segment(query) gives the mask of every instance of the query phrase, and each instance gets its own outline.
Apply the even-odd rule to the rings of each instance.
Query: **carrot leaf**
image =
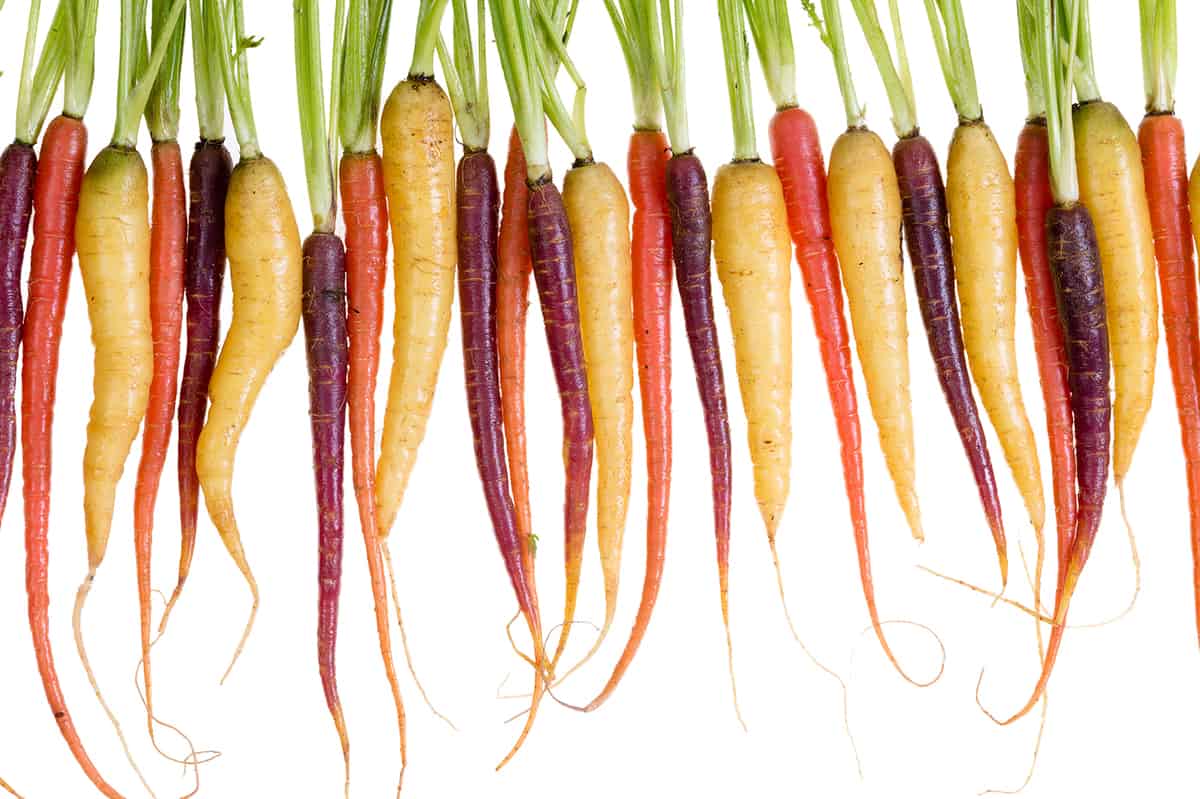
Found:
[[[718,0],[718,12],[721,31],[724,58],[734,137],[734,161],[753,161],[758,159],[749,75],[749,58],[741,0]]]
[[[252,108],[246,49],[239,46],[236,50],[231,49],[231,41],[240,43],[245,39],[242,0],[201,0],[204,4],[208,24],[214,35],[229,112],[238,142],[242,159],[251,159],[261,155]]]
[[[548,6],[549,0],[530,0],[530,12],[534,21],[535,35],[540,34],[536,41],[530,43],[537,72],[539,76],[545,114],[577,160],[582,162],[591,161],[592,152],[586,136],[585,117],[586,85],[566,50],[566,42],[570,31]],[[576,89],[573,108],[569,112],[556,85],[557,67],[564,66]]]
[[[662,128],[662,103],[654,61],[651,20],[657,13],[652,2],[640,0],[605,0],[605,5],[619,42],[629,75],[634,109],[634,129],[656,131]]]
[[[1059,6],[1057,0],[1038,0],[1038,28],[1040,35],[1040,45],[1037,60],[1045,98],[1050,165],[1050,182],[1053,195],[1057,203],[1069,203],[1078,201],[1079,191],[1075,155],[1071,100],[1076,59],[1060,57],[1060,44],[1066,42],[1068,54],[1076,52],[1083,0],[1067,0],[1067,5]]]
[[[486,11],[483,0],[477,0],[476,21],[478,41],[472,39],[467,0],[453,0],[453,52],[439,35],[437,46],[438,55],[442,64],[447,86],[464,147],[469,151],[486,151],[490,131],[490,114],[488,102],[486,60]]]
[[[154,81],[146,109],[146,122],[153,141],[171,141],[177,138],[180,112],[179,89],[186,23],[181,16],[177,25],[173,26],[167,38],[167,49],[163,66]],[[174,4],[173,0],[153,0],[151,16],[153,37],[157,40],[169,26],[172,8]]]
[[[1177,20],[1175,0],[1139,0],[1142,52],[1147,111],[1154,113],[1171,113],[1174,106],[1174,86],[1178,62],[1177,41]]]
[[[69,59],[71,46],[67,30],[72,4],[77,0],[59,0],[51,25],[46,35],[40,54],[35,58],[37,33],[41,7],[40,0],[31,0],[29,19],[27,28],[19,83],[17,111],[15,116],[16,140],[31,145],[36,142]]]
[[[333,231],[336,218],[336,194],[334,190],[333,171],[326,121],[326,110],[321,54],[319,0],[295,0],[293,7],[294,55],[301,132],[307,185],[315,231],[328,233]],[[334,24],[340,33],[342,25],[338,19]],[[345,7],[340,1],[338,7]],[[335,31],[335,51],[337,37]]]
[[[495,41],[512,106],[515,121],[526,159],[528,180],[532,181],[547,179],[550,175],[540,80],[533,52],[533,27],[528,0],[490,0],[489,5],[491,11]]]
[[[817,31],[822,42],[832,54],[840,92],[842,97],[848,130],[864,126],[865,111],[858,100],[847,55],[839,5],[840,0],[821,0],[823,21],[812,0],[802,0],[802,5],[809,17],[811,26]]]
[[[409,78],[432,78],[433,74],[434,58],[440,25],[448,0],[420,0],[416,29],[413,57],[408,75]]]
[[[1024,73],[1028,105],[1028,115],[1030,119],[1044,118],[1046,113],[1046,102],[1038,62],[1039,35],[1038,14],[1034,4],[1035,0],[1016,0],[1020,48]]]
[[[982,109],[980,104],[970,44],[963,16],[961,0],[925,0],[925,5],[938,57],[946,84],[961,122],[975,122],[982,119]]]
[[[797,103],[795,80],[795,57],[792,33],[786,0],[743,0],[746,15],[767,84],[777,110],[795,107]]]
[[[893,61],[891,49],[878,17],[875,0],[850,0],[852,4],[885,87],[892,112],[892,124],[898,136],[902,138],[914,135],[918,128],[914,94],[897,6],[895,0],[889,0],[891,21],[897,56]]]
[[[684,154],[691,150],[686,102],[685,59],[683,45],[683,0],[658,0],[658,12],[654,8],[656,0],[642,0],[647,9],[648,38],[662,100],[672,151],[676,154]]]
[[[341,100],[338,111],[340,137],[344,148],[351,153],[367,152],[375,148],[381,102],[383,71],[392,10],[392,0],[350,0],[346,17],[345,46],[341,69]]]
[[[173,0],[162,29],[155,38],[153,49],[147,59],[145,38],[146,0],[122,0],[121,17],[121,44],[116,119],[112,143],[117,145],[131,147],[135,146],[140,122],[154,84],[167,56],[176,27],[180,22],[186,0]]]

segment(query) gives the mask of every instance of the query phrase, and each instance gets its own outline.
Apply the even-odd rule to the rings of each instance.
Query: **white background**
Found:
[[[978,711],[972,696],[980,667],[988,666],[983,699],[1000,713],[1023,702],[1038,670],[1029,619],[917,571],[925,563],[994,586],[994,554],[971,479],[937,384],[910,287],[909,322],[918,479],[928,543],[912,544],[888,481],[859,380],[873,562],[882,614],[935,626],[948,647],[946,676],[929,690],[910,688],[890,668],[866,627],[831,412],[800,280],[793,280],[795,436],[791,500],[779,537],[791,606],[809,646],[850,683],[849,715],[866,771],[860,781],[842,726],[838,685],[807,662],[783,624],[755,502],[726,316],[719,314],[735,447],[731,601],[741,702],[750,731],[742,732],[732,713],[717,601],[706,443],[677,303],[674,328],[674,499],[664,584],[650,633],[621,688],[602,710],[585,717],[547,703],[524,751],[503,773],[492,772],[518,729],[502,722],[523,706],[496,693],[526,690],[530,679],[502,635],[514,604],[478,489],[464,398],[458,323],[455,319],[426,440],[392,539],[412,650],[430,696],[461,728],[454,733],[427,711],[405,673],[410,742],[406,792],[412,797],[677,796],[879,796],[966,797],[988,787],[1016,787],[1027,770],[1038,717],[999,729]],[[240,447],[235,495],[247,552],[264,594],[257,630],[229,683],[217,685],[249,609],[244,585],[203,514],[191,581],[167,636],[155,650],[158,712],[225,756],[201,772],[208,795],[335,797],[342,791],[341,761],[319,686],[315,660],[316,546],[303,348],[298,338],[270,378]],[[1194,794],[1191,743],[1200,706],[1183,465],[1165,352],[1160,346],[1157,394],[1128,484],[1128,505],[1142,544],[1145,588],[1135,611],[1117,625],[1068,632],[1056,673],[1040,764],[1026,797]],[[63,346],[55,445],[51,588],[53,641],[66,696],[90,752],[110,780],[130,796],[143,795],[83,677],[70,636],[70,599],[85,569],[80,476],[92,357],[79,281],[74,275]],[[94,795],[62,743],[39,685],[25,619],[19,460],[0,537],[0,773],[31,798]],[[341,690],[352,738],[354,796],[390,797],[397,773],[396,732],[379,658],[356,510],[348,500],[339,661]],[[189,784],[149,746],[132,677],[138,654],[131,504],[138,443],[119,493],[111,546],[85,618],[97,672],[160,796],[179,796]],[[260,140],[287,177],[302,231],[309,229],[295,100],[289,3],[247,3],[247,30],[266,39],[250,58]],[[529,322],[530,456],[543,614],[549,628],[561,603],[561,469],[557,404],[535,303]],[[585,2],[572,50],[589,82],[589,132],[597,156],[622,173],[631,114],[625,70],[601,2]],[[1010,157],[1026,110],[1012,2],[965,2],[986,116]],[[715,3],[688,3],[687,38],[692,137],[712,176],[732,150]],[[1100,86],[1136,126],[1143,103],[1136,2],[1093,3]],[[1114,495],[1073,611],[1077,622],[1103,620],[1126,606],[1134,582]],[[644,457],[637,451],[618,624],[605,651],[561,693],[580,702],[605,679],[633,615],[643,575]],[[943,156],[955,121],[919,1],[903,5],[923,131]],[[817,117],[826,149],[842,129],[843,115],[830,60],[793,2],[800,101]],[[102,147],[112,126],[118,4],[104,0],[101,11],[89,157]],[[158,506],[154,586],[170,591],[178,552],[173,444]],[[884,95],[848,5],[842,4],[858,88],[875,131],[894,142]],[[27,2],[11,0],[0,18],[0,109],[13,109]],[[1043,448],[1044,421],[1022,290],[1016,323],[1026,405]],[[407,71],[415,13],[412,2],[396,4],[385,92]],[[1033,538],[995,438],[990,440],[1011,540]],[[936,667],[936,649],[921,635],[893,627],[898,653],[915,673]],[[580,617],[599,621],[603,606],[592,530],[589,535]],[[502,153],[512,116],[493,55],[493,152]],[[1197,60],[1182,47],[1178,113],[1194,121]],[[181,141],[186,158],[196,135],[187,60]],[[771,104],[754,63],[755,104],[763,153]],[[1200,8],[1180,3],[1182,40],[1200,24]],[[558,144],[552,158],[560,174],[570,159]],[[379,417],[391,349],[387,333]],[[581,627],[573,649],[581,654],[590,637]],[[1049,506],[1048,459],[1041,451]]]

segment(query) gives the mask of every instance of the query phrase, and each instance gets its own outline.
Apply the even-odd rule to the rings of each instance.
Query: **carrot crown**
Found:
[[[1037,13],[1032,6],[1032,0],[1016,0],[1020,48],[1024,73],[1028,105],[1028,119],[1044,118],[1046,113],[1046,102],[1038,65],[1038,53],[1040,45],[1040,32]]]
[[[656,131],[662,128],[662,98],[660,93],[654,53],[653,26],[658,13],[652,0],[609,0],[604,2],[620,45],[629,75],[634,109],[634,126],[636,130]]]
[[[1079,190],[1076,166],[1071,99],[1077,58],[1060,58],[1060,44],[1067,43],[1067,53],[1076,52],[1080,25],[1082,0],[1065,0],[1066,8],[1056,5],[1060,0],[1039,0],[1036,12],[1026,6],[1021,6],[1020,13],[1036,15],[1036,27],[1039,34],[1039,46],[1035,55],[1037,69],[1046,103],[1046,112],[1051,189],[1056,202],[1064,204],[1078,201]]]
[[[141,118],[158,75],[163,65],[185,5],[185,0],[173,0],[154,41],[154,47],[148,58],[146,52],[146,20],[147,0],[121,0],[121,34],[119,67],[117,87],[117,108],[112,145],[135,148]]]
[[[734,161],[757,161],[758,157],[749,75],[749,57],[745,31],[745,21],[740,0],[718,0],[718,10],[734,138]]]
[[[778,111],[798,105],[795,84],[795,54],[788,9],[786,0],[743,0],[746,15],[769,91]],[[804,2],[805,7],[815,14],[810,2]]]
[[[1143,66],[1147,111],[1153,113],[1172,113],[1174,106],[1174,86],[1178,61],[1176,0],[1139,0],[1140,20]]]
[[[895,41],[896,58],[893,62],[891,51],[876,10],[875,0],[850,0],[853,6],[885,87],[892,113],[892,124],[898,136],[902,138],[914,135],[918,131],[918,126],[911,74],[896,0],[889,0],[890,19]]]
[[[321,55],[319,6],[318,0],[294,0],[294,55],[301,131],[308,191],[315,231],[325,233],[333,232],[336,218],[336,195],[333,176],[333,124],[337,117],[341,63],[345,36],[345,0],[338,0],[335,13],[332,93],[327,124]]]
[[[345,43],[341,66],[341,99],[338,112],[340,138],[346,151],[354,153],[370,152],[375,146],[380,109],[384,67],[393,0],[350,0],[346,20]]]
[[[209,30],[213,32],[228,108],[238,142],[241,159],[251,159],[261,156],[252,108],[250,89],[247,52],[261,44],[262,38],[245,36],[244,16],[242,0],[201,0],[204,6],[206,20]]]
[[[437,51],[446,79],[447,86],[464,147],[469,152],[486,150],[490,132],[490,121],[486,61],[486,12],[484,0],[477,0],[476,12],[477,42],[473,41],[467,4],[466,0],[453,0],[453,52],[448,47],[440,35],[437,41]]]
[[[185,23],[181,18],[178,24],[170,24],[171,11],[174,4],[173,0],[152,0],[152,35],[155,41],[167,33],[167,49],[162,67],[156,76],[146,108],[145,117],[152,141],[172,141],[177,138],[180,112],[179,97],[179,87],[182,61]]]
[[[822,42],[832,55],[840,91],[843,101],[848,130],[863,127],[865,123],[865,111],[858,101],[846,51],[844,34],[839,6],[840,0],[820,0],[824,17],[823,21],[811,0],[803,0],[802,5],[809,16],[811,25],[816,29]]]
[[[408,79],[433,77],[434,56],[439,35],[440,23],[447,4],[448,0],[420,0],[412,60],[408,75]]]
[[[925,5],[941,69],[954,106],[961,122],[976,122],[982,119],[982,113],[969,41],[960,0],[925,0]]]
[[[661,25],[659,13],[653,9],[655,0],[642,0],[648,8],[649,41],[654,68],[657,74],[657,83],[660,89],[672,151],[676,154],[682,154],[691,150],[686,102],[685,62],[683,44],[683,1],[661,2]]]
[[[17,110],[15,116],[16,140],[31,145],[36,142],[53,97],[64,72],[70,49],[66,27],[74,8],[74,0],[60,0],[50,29],[46,36],[40,56],[35,59],[37,33],[40,16],[40,0],[31,0],[20,75]]]

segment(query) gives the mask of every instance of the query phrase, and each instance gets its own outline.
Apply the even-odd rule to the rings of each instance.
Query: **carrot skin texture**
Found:
[[[21,276],[34,200],[36,174],[38,170],[37,157],[31,145],[15,141],[0,154],[0,519],[6,506],[17,442],[15,392],[18,375],[18,360],[22,335],[23,311]]]
[[[565,576],[564,625],[550,668],[551,672],[566,646],[575,612],[587,523],[594,431],[583,348],[571,233],[561,195],[549,179],[529,186],[528,223],[533,270],[543,316],[548,348],[562,407],[565,479],[564,527]]]
[[[618,178],[605,163],[592,163],[572,168],[565,176],[562,197],[571,230],[580,321],[594,426],[597,463],[597,534],[605,596],[605,617],[593,651],[603,641],[615,614],[620,574],[621,553],[630,492],[633,439],[633,377],[634,345],[632,309],[632,271],[628,201]]]
[[[605,687],[587,706],[588,711],[598,708],[613,692],[628,669],[646,633],[661,585],[666,546],[671,474],[671,368],[670,313],[672,284],[670,210],[667,193],[666,172],[670,152],[666,136],[660,131],[636,131],[631,135],[627,161],[630,195],[634,208],[631,247],[633,271],[632,291],[634,332],[646,454],[647,480],[646,565],[641,598],[631,634]]]
[[[667,195],[671,213],[671,232],[677,283],[698,390],[703,411],[710,458],[716,551],[722,615],[728,627],[728,578],[732,473],[731,442],[724,377],[714,313],[711,278],[711,214],[706,173],[699,158],[689,152],[672,156],[666,167]]]
[[[504,178],[498,245],[497,316],[498,353],[504,432],[516,520],[526,570],[533,590],[533,548],[531,544],[532,523],[530,509],[524,398],[526,343],[526,324],[530,278],[532,269],[527,218],[528,194],[524,153],[515,125],[510,134]]]
[[[1140,153],[1134,133],[1117,108],[1110,103],[1095,101],[1076,107],[1074,117],[1080,200],[1093,217],[1103,271],[1114,384],[1112,462],[1116,484],[1121,485],[1127,474],[1150,407],[1153,389],[1158,330],[1158,292],[1155,277],[1154,249]]]
[[[189,165],[189,200],[184,288],[186,307],[186,345],[178,406],[178,479],[181,529],[181,543],[177,583],[168,604],[168,609],[173,608],[188,577],[195,546],[200,486],[196,466],[196,449],[208,405],[208,390],[218,351],[220,327],[219,317],[226,262],[224,207],[233,165],[231,157],[223,141],[200,140],[195,146]]]
[[[43,140],[41,162],[34,193],[34,238],[30,272],[28,311],[23,332],[25,354],[22,373],[22,437],[28,614],[35,655],[47,700],[60,732],[82,770],[102,794],[110,799],[120,799],[122,795],[104,780],[84,748],[62,692],[54,662],[49,629],[48,569],[49,565],[48,530],[50,505],[51,439],[59,348],[75,243],[75,224],[87,142],[87,130],[80,120],[60,115],[48,124]]]
[[[303,317],[309,378],[309,409],[318,520],[318,603],[317,648],[320,677],[327,705],[335,724],[348,763],[349,747],[336,680],[336,650],[344,532],[343,482],[348,362],[345,251],[339,238],[329,233],[313,233],[303,243],[302,289]]]
[[[935,153],[926,138],[918,135],[900,140],[893,149],[893,158],[904,211],[904,231],[913,268],[913,276],[927,338],[941,387],[961,438],[993,537],[999,561],[1002,583],[1007,583],[1007,556],[999,498],[983,428],[970,384],[954,284],[955,279],[944,187]]]
[[[186,203],[180,150],[176,142],[154,142],[151,152],[153,179],[150,254],[150,306],[154,366],[142,437],[142,452],[137,475],[134,512],[136,566],[139,598],[142,656],[147,705],[147,724],[152,728],[152,701],[150,656],[151,640],[151,552],[155,504],[172,429],[175,407],[179,360],[187,228]]]
[[[954,265],[966,354],[982,405],[992,425],[1033,527],[1040,535],[1045,519],[1045,505],[1035,438],[1026,413],[1018,377],[1015,331],[1017,239],[1015,189],[1005,158],[988,126],[982,120],[960,124],[954,132],[947,160],[947,196]]]
[[[1014,168],[1019,249],[1046,417],[1057,531],[1059,583],[1064,576],[1075,529],[1077,493],[1073,422],[1071,413],[1066,346],[1050,267],[1045,216],[1054,205],[1049,178],[1049,160],[1047,131],[1044,120],[1026,124],[1019,136]]]
[[[714,182],[712,201],[713,250],[733,332],[738,380],[745,410],[756,497],[769,541],[773,543],[789,493],[792,434],[790,412],[792,385],[790,281],[791,254],[782,189],[774,168],[763,163],[734,163],[721,166]]]
[[[868,399],[879,433],[880,445],[898,500],[914,539],[924,540],[915,483],[915,453],[910,396],[905,292],[901,251],[902,220],[901,201],[892,159],[878,135],[864,128],[848,130],[837,139],[831,152],[827,184],[832,235],[841,271]]]
[[[394,327],[393,361],[377,473],[376,495],[379,536],[386,539],[394,523],[426,429],[447,338],[454,293],[455,240],[454,199],[454,145],[451,105],[443,90],[430,78],[411,78],[398,84],[387,100],[381,119],[385,187],[387,191],[394,255],[396,309]]]

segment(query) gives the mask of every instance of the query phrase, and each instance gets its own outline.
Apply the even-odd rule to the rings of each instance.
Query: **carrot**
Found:
[[[1158,334],[1158,297],[1155,279],[1154,246],[1140,153],[1134,132],[1114,105],[1101,100],[1096,83],[1088,24],[1081,23],[1078,50],[1079,68],[1074,71],[1079,102],[1073,114],[1081,200],[1093,214],[1104,274],[1114,381],[1113,474],[1121,494],[1151,402]],[[1082,1],[1084,19],[1087,14],[1087,2]]]
[[[448,98],[432,77],[434,39],[447,0],[422,0],[419,11],[417,44],[408,77],[394,88],[384,107],[382,118],[383,164],[393,240],[396,307],[393,362],[377,472],[376,497],[379,536],[385,540],[394,524],[426,427],[447,338],[453,294],[454,248],[455,233],[453,212],[454,170],[452,116]]]
[[[251,632],[259,604],[258,588],[244,553],[232,498],[232,483],[236,448],[263,384],[298,329],[301,312],[301,246],[296,222],[281,174],[273,162],[261,153],[251,111],[245,47],[232,48],[221,21],[230,14],[238,43],[243,39],[241,0],[211,0],[205,8],[209,28],[217,38],[226,97],[240,149],[240,161],[231,174],[224,211],[225,234],[233,297],[233,317],[209,383],[210,410],[197,442],[196,468],[210,518],[251,592],[252,606],[244,631],[222,681],[228,677]]]
[[[945,191],[937,158],[929,142],[919,133],[911,83],[897,9],[891,0],[892,24],[896,40],[897,61],[894,62],[877,15],[874,0],[853,0],[853,5],[885,85],[893,113],[893,125],[899,139],[893,149],[893,159],[903,206],[904,231],[927,339],[941,388],[965,451],[996,548],[1002,584],[1007,584],[1008,565],[1001,510],[988,448],[969,379],[955,288],[955,269],[952,255]]]
[[[551,179],[548,161],[543,92],[551,108],[551,118],[561,132],[572,134],[569,144],[578,145],[579,135],[563,117],[562,101],[540,81],[546,67],[544,54],[537,53],[531,9],[523,0],[500,0],[489,4],[497,47],[525,158],[529,193],[527,212],[531,259],[543,315],[548,347],[562,406],[564,467],[566,474],[564,517],[567,582],[570,587],[572,562],[578,565],[586,519],[592,456],[593,428],[576,290],[571,231],[562,199]],[[527,739],[548,677],[552,677],[552,669],[539,645],[538,631],[531,627],[536,657],[533,691],[529,713],[519,738],[497,768],[507,764]],[[568,596],[564,616],[568,622],[572,599]],[[559,645],[561,650],[569,628],[565,626]]]
[[[318,670],[327,706],[339,740],[344,764],[344,792],[350,796],[350,745],[336,678],[336,657],[344,533],[344,460],[349,349],[347,323],[345,248],[336,233],[337,207],[333,167],[333,123],[338,117],[340,92],[333,92],[327,117],[321,62],[320,18],[318,0],[298,0],[293,7],[296,79],[307,184],[314,229],[302,245],[302,312],[309,379],[309,407],[316,500],[318,544],[318,608],[316,629]],[[331,83],[340,88],[346,52],[345,18],[339,13],[335,20]]]
[[[385,48],[390,23],[390,0],[380,3],[375,18],[370,17],[375,5],[365,0],[353,0],[348,10],[345,63],[366,65],[365,75],[354,69],[342,69],[342,95],[339,128],[344,151],[340,162],[340,184],[343,218],[345,222],[349,365],[347,390],[353,479],[371,583],[379,648],[394,703],[402,757],[406,751],[406,716],[393,662],[383,564],[377,526],[375,500],[375,394],[383,316],[383,293],[386,274],[388,216],[381,158],[375,148]]]
[[[149,391],[134,500],[134,540],[138,590],[142,669],[145,691],[148,732],[154,737],[154,724],[151,659],[151,555],[155,505],[172,429],[178,376],[187,229],[187,214],[181,155],[177,140],[179,111],[178,88],[183,49],[184,25],[175,25],[170,36],[166,62],[155,81],[145,116],[153,143],[150,156],[153,173],[149,280],[151,333],[153,344],[153,372]],[[168,21],[169,0],[155,0],[153,7],[153,31],[157,34]]]
[[[1047,686],[1058,653],[1073,590],[1099,526],[1109,461],[1112,407],[1108,389],[1110,366],[1103,272],[1096,232],[1086,203],[1080,200],[1080,176],[1076,167],[1075,136],[1071,118],[1071,69],[1059,59],[1060,37],[1075,51],[1080,5],[1073,5],[1069,15],[1051,0],[1042,0],[1030,25],[1036,25],[1038,40],[1034,46],[1034,71],[1039,75],[1046,103],[1050,180],[1054,203],[1046,217],[1047,252],[1066,344],[1068,381],[1077,467],[1077,513],[1075,533],[1055,598],[1054,624],[1038,681],[1024,707],[1007,719],[991,718],[1004,726],[1021,718],[1037,704]]]
[[[983,405],[994,427],[1042,550],[1045,507],[1034,435],[1026,414],[1017,375],[1015,320],[1017,238],[1014,184],[997,142],[983,118],[967,32],[960,0],[935,5],[931,0],[925,4],[946,83],[960,121],[952,137],[947,164],[947,196],[956,282],[960,297],[964,343],[971,371]]]
[[[189,200],[184,275],[187,338],[178,402],[178,480],[181,541],[177,580],[160,620],[159,635],[164,631],[189,575],[195,546],[200,486],[196,465],[197,444],[208,406],[208,389],[219,346],[220,310],[226,260],[224,218],[224,208],[233,161],[224,143],[225,98],[219,56],[201,0],[191,0],[190,26],[197,115],[200,136],[189,162]]]
[[[75,243],[76,213],[84,170],[87,134],[82,118],[91,99],[96,7],[94,3],[82,17],[74,36],[61,39],[61,48],[70,68],[66,69],[63,113],[48,125],[42,148],[42,163],[34,185],[34,238],[31,261],[28,308],[23,331],[25,355],[22,367],[22,450],[28,616],[36,661],[47,700],[61,734],[77,763],[100,792],[111,799],[121,796],[101,775],[85,749],[66,702],[54,662],[49,625],[49,525],[52,445],[51,438],[59,346]],[[31,5],[31,14],[39,6],[36,0]]]

